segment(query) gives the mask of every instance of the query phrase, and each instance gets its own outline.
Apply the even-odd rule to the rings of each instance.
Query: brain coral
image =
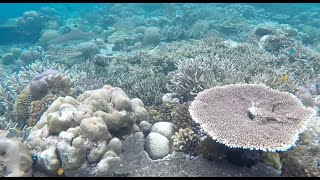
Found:
[[[195,100],[191,104],[189,110],[191,115],[195,122],[199,123],[204,130],[214,139],[230,147],[235,147],[247,149],[253,149],[267,151],[284,151],[293,146],[298,138],[299,133],[304,130],[309,119],[315,115],[315,111],[311,108],[307,108],[303,107],[300,101],[292,94],[271,89],[264,85],[260,84],[230,84],[232,85],[220,86],[205,90],[199,93]]]

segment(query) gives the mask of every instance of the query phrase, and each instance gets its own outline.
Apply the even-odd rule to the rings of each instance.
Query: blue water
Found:
[[[63,15],[63,14],[68,16],[73,11],[78,11],[93,8],[91,7],[99,6],[99,3],[1,3],[0,8],[0,12],[2,12],[0,16],[2,18],[12,18],[20,16],[24,13],[22,12],[33,10],[37,11],[38,10],[42,7],[46,6],[54,8],[58,11],[59,14]],[[108,4],[104,3],[102,4],[108,6]]]
[[[192,166],[182,167],[166,161],[160,170],[147,166],[136,169],[136,165],[145,166],[141,162],[151,162],[151,159],[143,159],[148,154],[134,153],[135,159],[126,158],[129,169],[118,176],[167,175],[165,167],[175,175],[205,176],[210,175],[219,176],[248,175],[319,176],[320,171],[317,163],[312,162],[319,158],[319,145],[312,129],[303,138],[315,138],[302,141],[303,148],[294,148],[300,145],[298,141],[289,151],[297,151],[286,157],[285,151],[280,157],[269,157],[283,165],[282,174],[272,171],[275,165],[257,166],[265,170],[262,174],[256,169],[249,168],[265,161],[262,152],[245,149],[283,151],[287,146],[284,141],[273,147],[275,141],[286,132],[275,133],[288,123],[281,118],[301,123],[289,131],[295,133],[306,117],[289,109],[281,110],[293,104],[297,106],[298,100],[287,104],[285,99],[280,96],[280,102],[272,106],[272,112],[267,112],[272,103],[269,96],[262,100],[258,99],[267,93],[256,93],[260,97],[239,97],[248,95],[241,89],[239,96],[232,91],[225,95],[222,87],[218,98],[202,98],[209,102],[202,106],[213,111],[219,109],[215,116],[222,115],[239,118],[250,118],[250,131],[245,130],[246,123],[242,126],[236,126],[234,118],[225,118],[233,121],[231,126],[225,123],[212,125],[213,120],[218,121],[224,118],[208,118],[211,113],[205,110],[197,119],[197,123],[207,128],[202,132],[193,120],[189,105],[201,91],[221,85],[244,83],[261,84],[265,84],[271,88],[292,93],[306,106],[313,107],[320,115],[320,3],[131,3],[127,4],[105,3],[1,3],[0,8],[0,138],[3,132],[10,130],[12,138],[23,134],[22,141],[30,137],[27,130],[37,125],[48,125],[33,135],[42,137],[31,138],[29,143],[39,147],[32,149],[33,164],[32,171],[37,176],[68,176],[93,173],[102,170],[97,168],[109,146],[105,148],[110,138],[93,139],[86,137],[82,127],[76,128],[82,120],[76,119],[88,107],[94,115],[105,116],[94,111],[100,108],[99,104],[108,105],[102,109],[111,116],[117,111],[131,114],[114,125],[110,117],[110,136],[123,140],[137,131],[143,132],[141,144],[147,141],[151,130],[147,129],[159,121],[168,121],[178,128],[169,128],[173,135],[181,129],[191,128],[195,136],[177,144],[175,148],[169,143],[162,143],[190,156],[184,160]],[[204,155],[209,156],[199,160],[211,165],[205,168],[197,165],[200,170],[194,168],[188,159],[201,154],[198,144],[203,137],[210,138],[209,134],[216,134],[218,139],[219,132],[227,138],[220,141],[231,147],[211,147],[210,140]],[[53,148],[58,141],[64,141],[76,131],[89,143],[79,151],[74,147],[65,150],[71,152],[46,151],[42,148],[45,144]],[[57,96],[62,98],[69,95],[80,101],[67,107],[68,99],[58,108],[50,108],[55,112],[44,113]],[[76,152],[83,156],[81,169],[63,169],[63,164]],[[81,102],[91,91],[79,98],[84,91],[102,88],[107,84],[123,89],[117,94],[103,95],[106,91],[113,92],[109,87]],[[1,157],[5,154],[0,147],[0,177],[8,175]],[[36,124],[44,116],[48,116],[43,119],[64,126],[53,131],[46,121]],[[130,99],[138,98],[144,103],[143,107],[132,109]],[[237,139],[228,144],[228,138],[250,139],[250,143],[237,144]],[[136,124],[136,113],[140,112],[145,124]],[[240,104],[242,100],[247,101],[252,98],[260,103],[251,102],[251,107],[243,108],[247,102]],[[120,110],[112,106],[119,102],[113,99],[117,95],[123,96],[119,101]],[[278,108],[283,112],[288,114],[284,118],[276,113]],[[261,138],[256,141],[251,139],[251,133],[256,129],[260,132],[252,133],[252,137]],[[51,78],[57,73],[64,77],[60,79]],[[93,120],[101,118],[95,116],[89,126],[97,125]],[[245,132],[239,136],[226,132]],[[219,127],[224,127],[212,133],[206,132]],[[237,115],[242,108],[249,112]],[[63,131],[70,131],[68,135],[58,135]],[[234,154],[229,152],[233,147],[238,147]],[[87,135],[94,135],[89,128]],[[258,123],[258,128],[254,128],[254,123]],[[20,127],[15,135],[15,127]],[[111,152],[107,152],[113,156],[119,156]],[[97,153],[100,158],[92,158]],[[227,164],[220,167],[222,161]],[[270,119],[263,114],[270,114]],[[64,123],[60,118],[67,118]],[[175,138],[168,137],[168,142]],[[300,115],[304,117],[290,117],[292,116]],[[226,109],[219,107],[221,103]],[[259,121],[251,121],[257,117]],[[269,120],[273,126],[269,128]],[[228,102],[218,102],[222,99]],[[217,104],[214,108],[209,105]]]

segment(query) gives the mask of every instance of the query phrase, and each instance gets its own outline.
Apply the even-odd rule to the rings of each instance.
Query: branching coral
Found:
[[[268,48],[275,48],[278,53],[269,52],[262,48],[258,48],[256,42],[244,43],[238,43],[231,41],[211,41],[211,43],[206,40],[201,40],[177,45],[180,43],[172,43],[169,47],[177,52],[178,55],[174,58],[176,62],[177,70],[170,73],[170,81],[167,86],[170,91],[174,92],[186,97],[199,92],[202,89],[232,83],[264,83],[273,88],[291,92],[295,92],[298,86],[311,79],[316,77],[319,72],[319,61],[320,55],[309,48],[303,46],[295,41],[293,44],[288,43],[279,50],[271,44],[267,45]],[[291,42],[293,41],[283,36],[284,40],[280,40],[280,44],[284,42]],[[287,79],[282,77],[287,75]]]
[[[186,129],[181,129],[172,136],[173,141],[173,145],[172,146],[174,151],[181,151],[193,156],[195,156],[198,154],[197,151],[197,147],[200,140],[198,135],[191,129],[189,128],[184,128]]]
[[[162,95],[166,91],[165,86],[167,79],[165,75],[172,67],[168,64],[162,62],[163,57],[152,56],[142,52],[137,52],[130,55],[126,53],[121,54],[117,57],[108,57],[108,62],[104,64],[104,66],[99,65],[95,62],[87,61],[84,63],[75,65],[69,70],[67,74],[70,74],[75,85],[80,92],[86,89],[92,89],[97,88],[106,83],[120,87],[126,91],[130,97],[137,97],[142,99],[148,105],[160,103]]]

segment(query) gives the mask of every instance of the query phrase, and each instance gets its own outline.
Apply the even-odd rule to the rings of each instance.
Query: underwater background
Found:
[[[320,177],[320,120],[319,116],[320,98],[320,4],[316,3],[108,3],[0,3],[0,30],[0,177],[21,176],[47,177],[52,176],[188,176],[289,176]]]

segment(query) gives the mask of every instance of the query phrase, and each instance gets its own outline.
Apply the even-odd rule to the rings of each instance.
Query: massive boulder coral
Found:
[[[72,96],[76,93],[70,78],[64,75],[57,72],[58,71],[48,69],[41,73],[37,75],[31,80],[30,84],[25,87],[15,102],[14,109],[14,118],[18,123],[18,128],[23,128],[25,125],[32,126],[38,121],[41,115],[53,101],[60,96],[64,97],[68,95],[68,96]]]
[[[189,111],[194,121],[198,123],[213,139],[230,147],[235,147],[247,149],[253,149],[267,151],[285,151],[295,144],[300,134],[305,128],[307,123],[315,114],[315,110],[311,108],[305,108],[302,104],[296,97],[289,93],[274,90],[262,84],[233,84],[229,85],[207,89],[199,93],[195,100],[191,104]]]
[[[17,139],[13,139],[7,138],[3,136],[0,136],[0,165],[1,163],[0,172],[0,177],[4,176],[7,177],[24,177],[31,176],[32,157],[27,148]]]
[[[60,168],[64,169],[65,175],[70,176],[88,175],[101,176],[110,174],[111,168],[117,168],[122,160],[118,158],[122,150],[122,145],[121,140],[132,133],[134,124],[143,120],[148,119],[148,115],[141,100],[135,98],[131,100],[122,89],[106,85],[102,88],[96,90],[86,91],[75,99],[71,96],[61,97],[57,98],[49,107],[31,131],[25,142],[25,144],[34,155],[38,157],[38,167],[45,170],[49,173],[55,173]]]

